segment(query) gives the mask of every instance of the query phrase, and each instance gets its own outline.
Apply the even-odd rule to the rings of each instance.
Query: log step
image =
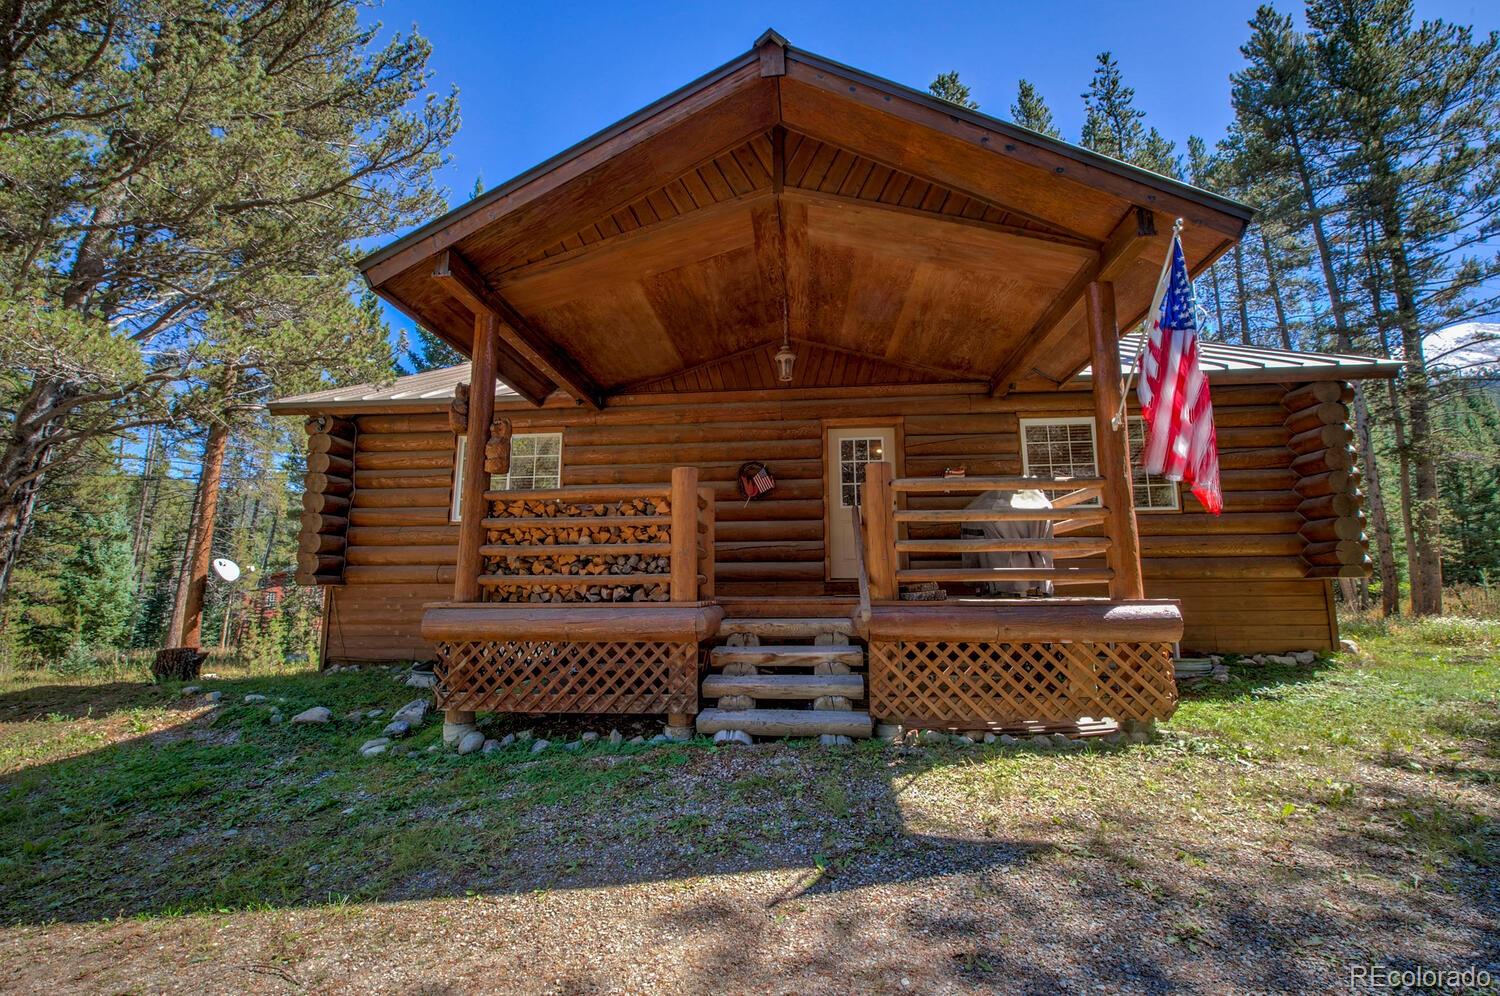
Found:
[[[697,718],[697,730],[700,735],[710,736],[720,731],[737,730],[753,735],[805,737],[827,734],[868,739],[872,732],[872,718],[864,711],[839,710],[757,709],[738,711],[728,711],[710,708],[702,711]]]
[[[829,633],[852,637],[856,631],[852,619],[832,617],[743,617],[723,620],[718,631],[720,636],[743,634],[755,635],[762,638],[787,639],[812,639],[820,635]]]
[[[841,696],[851,699],[864,698],[864,677],[857,674],[838,675],[785,674],[728,675],[711,674],[703,679],[702,696],[709,699],[740,694],[757,699],[814,699],[821,696]]]
[[[752,647],[715,647],[711,650],[710,659],[712,667],[721,668],[731,663],[749,664],[765,667],[809,667],[825,661],[836,661],[851,666],[864,664],[863,648],[847,646],[763,645]]]

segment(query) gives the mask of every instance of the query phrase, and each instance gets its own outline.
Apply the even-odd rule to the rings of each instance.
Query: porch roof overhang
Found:
[[[499,377],[535,405],[556,392],[590,406],[721,358],[780,341],[784,322],[794,339],[919,373],[927,381],[985,382],[998,395],[1023,382],[1065,383],[1088,362],[1083,290],[1093,280],[1112,280],[1122,329],[1145,316],[1175,218],[1184,219],[1183,246],[1194,273],[1234,245],[1253,213],[1241,204],[970,110],[798,49],[768,31],[750,51],[562,153],[371,255],[359,264],[371,288],[396,307],[467,354],[479,314],[496,316],[501,338]]]

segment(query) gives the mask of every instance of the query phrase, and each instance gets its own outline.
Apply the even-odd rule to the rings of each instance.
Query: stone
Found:
[[[434,687],[436,683],[436,678],[434,674],[423,672],[412,672],[406,679],[404,683],[407,687],[428,689]]]
[[[527,729],[518,732],[516,735],[517,740],[521,742],[527,742],[532,740],[534,735],[532,730]]]
[[[251,693],[244,696],[244,702],[247,704],[257,704],[264,703],[269,701],[268,697],[262,694]]]
[[[369,710],[364,713],[365,718],[370,719],[380,718],[384,714],[384,710],[379,708],[375,708]]]
[[[222,697],[222,691],[210,691],[205,698],[211,703],[217,703],[221,701]]]
[[[564,745],[564,749],[571,752],[575,752],[581,750],[583,746],[582,741],[573,741]]]
[[[363,753],[374,747],[383,747],[390,744],[390,739],[385,737],[380,737],[368,740],[359,748],[359,752]]]
[[[1315,663],[1318,655],[1314,651],[1309,650],[1297,652],[1293,655],[1299,664],[1305,666],[1309,666]]]
[[[498,740],[499,748],[503,749],[512,746],[516,741],[515,735],[509,733]]]
[[[477,732],[477,728],[474,724],[466,723],[452,723],[444,722],[442,736],[443,743],[447,746],[457,746],[464,737],[473,732]]]
[[[403,720],[394,720],[385,726],[383,733],[386,737],[397,738],[405,737],[410,734],[411,730],[410,724]]]
[[[1020,746],[1022,741],[1012,735],[1006,734],[1001,734],[998,740],[999,744],[1004,747],[1012,748]]]
[[[277,712],[273,712],[269,718],[269,722],[274,725],[279,725],[285,720],[281,713]]]
[[[1053,733],[1050,738],[1054,746],[1065,749],[1071,748],[1073,742],[1070,738],[1063,734],[1059,733]]]
[[[479,750],[483,747],[486,739],[483,733],[476,729],[465,733],[457,743],[457,754],[466,755]]]
[[[1042,749],[1050,749],[1054,746],[1053,741],[1047,736],[1040,733],[1029,738],[1032,745]]]
[[[1214,666],[1211,672],[1211,677],[1213,681],[1220,683],[1228,683],[1230,680],[1230,673],[1227,666],[1221,664]]]
[[[550,747],[550,742],[544,739],[538,739],[533,742],[529,751],[534,754],[544,751]]]
[[[326,707],[319,706],[308,709],[292,717],[292,724],[327,724],[331,719],[331,711]]]
[[[881,723],[874,726],[874,736],[883,739],[897,739],[901,737],[903,732],[903,727],[898,724],[891,724]]]
[[[951,737],[951,742],[959,746],[973,746],[976,742],[972,737],[962,734],[958,734]]]
[[[182,688],[180,694],[183,696],[189,696],[197,694],[201,691],[201,687],[196,685],[190,685]]]
[[[1284,666],[1295,666],[1298,662],[1295,656],[1287,655],[1277,655],[1269,654],[1263,656],[1263,663],[1267,663]]]
[[[668,743],[670,739],[665,733],[654,736],[645,742],[652,744]]]
[[[369,758],[377,756],[385,753],[389,750],[389,746],[385,744],[377,744],[361,750],[360,753],[362,757]]]
[[[852,739],[846,736],[828,734],[824,734],[819,737],[820,746],[839,746],[852,744]]]
[[[587,744],[599,740],[599,733],[592,731],[587,731],[581,735],[581,742]]]
[[[983,738],[983,744],[991,745],[997,742],[997,738],[995,734],[991,733],[986,733]]]
[[[612,729],[608,737],[608,743],[612,745],[618,745],[624,742],[623,735],[616,729]]]
[[[364,719],[364,714],[362,710],[355,709],[343,715],[346,721],[356,722]]]
[[[694,733],[693,726],[674,726],[668,725],[663,728],[662,740],[679,741],[683,741],[691,739]]]
[[[638,735],[629,740],[628,743],[634,745],[639,745],[644,744],[647,742],[644,736]]]
[[[713,741],[716,744],[753,746],[754,742],[750,734],[740,730],[722,730],[714,734]]]
[[[429,708],[429,699],[421,698],[412,701],[398,709],[392,719],[405,722],[413,728],[420,726],[424,721]]]
[[[1340,639],[1340,648],[1341,652],[1351,654],[1357,654],[1361,652],[1359,646],[1355,641],[1347,639]]]
[[[484,741],[481,752],[485,754],[492,754],[501,750],[502,746],[499,740],[492,739],[488,739]]]
[[[441,750],[442,744],[434,744],[430,745],[427,749],[427,753],[435,753]]]
[[[925,745],[937,745],[945,743],[948,741],[947,735],[938,730],[922,730],[918,735],[918,742]]]

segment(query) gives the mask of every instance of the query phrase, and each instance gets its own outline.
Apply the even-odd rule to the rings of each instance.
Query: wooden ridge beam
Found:
[[[1148,209],[1136,207],[1126,212],[1094,259],[1079,270],[1002,363],[990,381],[990,394],[995,397],[1004,397],[1027,371],[1053,332],[1068,319],[1083,308],[1085,291],[1091,283],[1114,280],[1125,268],[1134,263],[1156,234],[1155,215]]]
[[[575,399],[595,410],[602,409],[602,392],[598,385],[572,358],[534,328],[527,319],[494,290],[460,253],[448,248],[437,256],[432,276],[457,300],[477,315],[487,313],[497,317],[499,338],[512,350]]]

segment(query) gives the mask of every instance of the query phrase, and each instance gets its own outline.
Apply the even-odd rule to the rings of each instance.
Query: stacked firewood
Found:
[[[1288,445],[1295,455],[1291,468],[1299,476],[1293,487],[1302,499],[1298,509],[1304,521],[1299,531],[1304,543],[1302,557],[1308,565],[1308,577],[1358,577],[1370,574],[1362,495],[1359,488],[1360,475],[1356,465],[1355,435],[1350,425],[1348,405],[1353,396],[1350,385],[1339,382],[1313,382],[1288,392],[1282,402],[1289,413],[1285,424],[1290,436]]]
[[[356,428],[353,422],[321,414],[308,420],[305,427],[309,435],[307,463],[297,566],[297,579],[300,584],[342,584],[349,510],[354,487],[353,474]]]
[[[487,600],[511,602],[660,602],[669,600],[670,502],[664,498],[636,498],[607,502],[571,502],[555,499],[493,499],[483,552]],[[536,580],[511,585],[498,580],[505,577],[528,577]],[[547,578],[571,579],[547,584]],[[495,522],[503,519],[516,519],[515,524]],[[572,578],[598,579],[583,583]]]

